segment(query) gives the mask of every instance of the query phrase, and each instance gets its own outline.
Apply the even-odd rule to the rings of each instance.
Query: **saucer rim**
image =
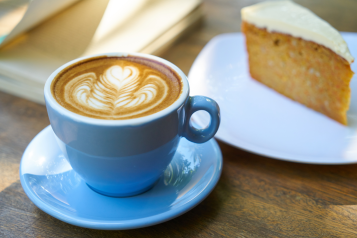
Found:
[[[212,174],[212,175],[202,191],[194,196],[192,199],[175,209],[173,209],[151,216],[136,219],[132,219],[111,221],[99,220],[83,218],[76,218],[59,211],[55,208],[53,208],[34,194],[32,189],[30,189],[22,172],[24,158],[27,150],[32,147],[35,140],[48,130],[52,130],[52,127],[49,125],[39,132],[31,141],[26,148],[21,158],[19,172],[21,185],[29,199],[42,211],[66,223],[85,228],[105,230],[123,230],[147,227],[165,222],[175,218],[191,210],[203,201],[212,191],[218,182],[222,173],[223,163],[223,158],[222,153],[218,144],[213,138],[206,142],[211,144],[214,149],[216,155],[214,157],[216,161],[216,167]]]

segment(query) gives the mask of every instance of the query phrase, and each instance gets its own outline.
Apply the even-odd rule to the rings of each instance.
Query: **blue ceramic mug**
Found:
[[[176,151],[181,137],[196,143],[204,143],[213,137],[217,131],[220,123],[220,110],[218,104],[212,99],[202,96],[189,97],[189,84],[186,76],[179,68],[164,59],[150,55],[133,53],[129,55],[144,57],[166,65],[176,72],[182,79],[182,92],[178,99],[168,107],[151,115],[133,119],[121,120],[112,120],[96,119],[80,115],[70,111],[63,107],[56,101],[51,92],[51,84],[54,78],[64,69],[80,61],[99,56],[126,56],[126,53],[110,53],[112,54],[97,55],[76,59],[62,66],[52,73],[45,84],[44,93],[47,110],[51,125],[58,143],[66,158],[74,169],[94,191],[109,196],[123,197],[139,194],[153,187],[171,161]],[[211,119],[209,126],[204,129],[197,129],[190,124],[190,116],[199,109],[209,112]]]

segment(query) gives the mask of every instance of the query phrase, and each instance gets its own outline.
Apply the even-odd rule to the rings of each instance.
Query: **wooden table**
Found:
[[[213,191],[200,205],[183,215],[165,223],[146,228],[124,231],[103,231],[86,229],[69,225],[50,216],[38,209],[26,196],[19,182],[19,164],[23,151],[34,136],[49,124],[45,107],[41,105],[0,92],[0,237],[175,237],[357,237],[357,165],[330,166],[299,164],[276,160],[256,155],[219,142],[224,158],[223,173],[217,186]],[[195,58],[206,43],[214,36],[223,33],[240,31],[240,8],[258,2],[254,0],[208,0],[204,2],[205,20],[203,25],[193,33],[178,42],[161,56],[171,61],[187,73]],[[339,30],[357,32],[357,0],[295,0],[299,3],[309,8],[326,20]]]

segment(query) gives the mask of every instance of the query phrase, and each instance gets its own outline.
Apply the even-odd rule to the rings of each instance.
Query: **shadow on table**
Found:
[[[122,231],[113,231],[93,230],[74,226],[63,222],[43,212],[39,209],[28,199],[21,186],[20,181],[17,181],[5,189],[0,194],[0,237],[39,237],[105,237],[156,237],[160,235],[165,236],[188,236],[193,237],[199,234],[208,235],[209,230],[205,229],[215,218],[218,214],[221,206],[228,197],[221,196],[219,190],[224,189],[224,185],[220,183],[204,201],[195,208],[179,217],[164,223],[149,227],[138,229]],[[221,180],[227,180],[223,174]]]
[[[283,200],[285,196],[305,198],[306,203],[311,202],[316,205],[357,205],[357,164],[341,165],[322,165],[306,164],[283,161],[258,155],[233,147],[222,142],[218,142],[223,152],[224,162],[224,170],[230,178],[235,173],[235,181],[239,181],[239,186],[235,188],[254,194],[266,200]]]

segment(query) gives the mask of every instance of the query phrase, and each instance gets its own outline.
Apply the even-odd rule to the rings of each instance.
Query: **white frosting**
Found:
[[[130,66],[120,67],[122,66],[112,66],[105,71],[103,75],[100,75],[98,80],[95,73],[88,73],[78,76],[70,81],[66,86],[65,94],[66,102],[81,110],[85,109],[89,115],[92,110],[94,115],[99,111],[102,116],[114,116],[117,118],[132,116],[140,114],[153,108],[158,105],[166,98],[168,91],[168,86],[165,80],[155,75],[147,74],[144,78],[140,78],[140,72],[136,67]],[[141,106],[145,104],[150,104],[146,107]],[[159,94],[159,89],[164,93]]]
[[[265,28],[270,32],[274,31],[287,34],[320,44],[330,49],[345,59],[350,63],[352,63],[354,59],[350,53],[347,45],[338,31],[325,21],[320,18],[309,10],[291,1],[274,1],[270,2],[265,2],[243,8],[241,12],[243,21],[253,24],[260,28]]]

